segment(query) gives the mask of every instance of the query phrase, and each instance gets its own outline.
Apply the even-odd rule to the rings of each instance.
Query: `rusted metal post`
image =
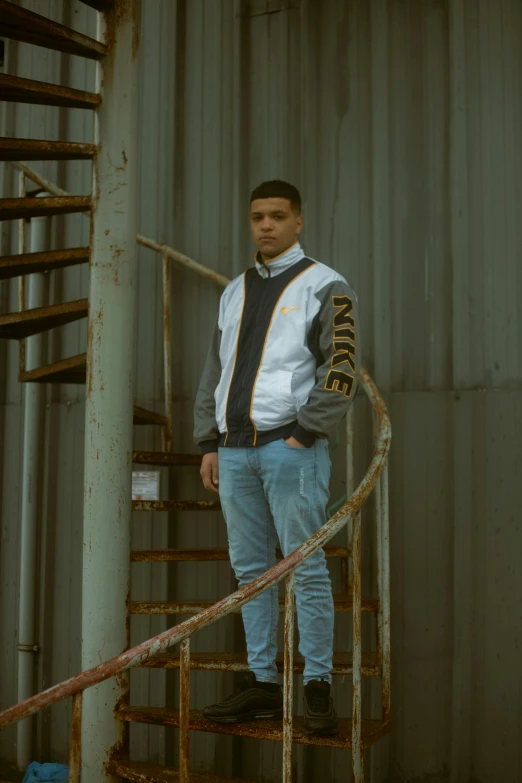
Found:
[[[81,751],[81,739],[82,711],[83,691],[73,695],[70,737],[69,764],[69,774],[68,783],[79,783],[80,779]]]
[[[21,508],[20,521],[20,550],[18,624],[18,663],[17,696],[20,702],[34,694],[35,659],[38,649],[36,637],[36,611],[37,607],[36,578],[38,570],[38,527],[40,508],[39,487],[41,455],[40,442],[43,424],[43,387],[39,384],[25,384],[24,389],[23,413],[24,419]],[[33,721],[29,718],[17,725],[17,765],[23,771],[34,758],[33,739]],[[30,238],[30,252],[41,252],[49,249],[49,237],[50,219],[45,217],[31,219]],[[27,305],[29,309],[45,306],[45,276],[39,272],[29,275],[27,290]],[[26,339],[23,363],[30,370],[42,366],[43,335],[36,334]],[[25,307],[25,288],[21,307]],[[21,245],[25,248],[25,232]]]
[[[26,250],[26,220],[21,218],[18,222],[18,253],[23,254]],[[25,311],[25,276],[19,276],[18,288],[19,312]],[[22,373],[26,370],[25,351],[25,339],[19,340],[19,372]],[[25,198],[26,194],[26,176],[24,172],[19,172],[19,198]]]
[[[115,0],[112,10],[104,16],[98,15],[98,37],[109,45],[106,58],[97,65],[97,88],[103,99],[95,114],[95,139],[97,150],[93,166],[93,188],[86,399],[82,619],[82,668],[86,669],[122,652],[127,646],[127,605],[130,569],[130,541],[134,374],[134,333],[137,268],[136,234],[137,226],[138,51],[140,30],[140,0]],[[85,692],[83,703],[81,781],[87,783],[117,780],[105,771],[104,765],[108,758],[120,757],[125,751],[126,730],[114,711],[127,700],[128,676],[122,675]]]
[[[389,500],[388,467],[386,462],[379,480],[381,512],[380,513],[380,546],[381,554],[380,571],[379,620],[381,624],[380,636],[381,640],[382,674],[383,720],[390,721],[391,683],[391,635],[390,612],[390,563],[389,540]]]
[[[353,518],[352,555],[352,562],[353,572],[352,576],[353,594],[353,673],[352,696],[352,770],[354,783],[363,783],[364,777],[364,761],[362,741],[362,618],[361,603],[362,599],[361,588],[361,514],[360,509]]]
[[[283,731],[283,783],[291,783],[292,777],[292,754],[293,732],[293,697],[294,653],[295,602],[294,591],[294,571],[286,578],[285,597],[284,626],[284,686]]]
[[[377,640],[379,660],[382,668],[383,632],[383,618],[382,613],[383,609],[382,600],[383,589],[382,576],[383,557],[382,534],[382,496],[381,475],[377,482],[374,490],[375,518],[375,535],[376,539],[375,546],[375,555],[376,573],[377,591],[379,599],[379,606],[377,616]]]
[[[354,407],[352,403],[349,409],[346,418],[346,498],[349,499],[354,491],[355,487],[354,481],[355,473],[354,463],[355,455],[354,441],[355,433],[355,422]],[[346,566],[341,568],[342,591],[348,594],[350,577],[349,568],[349,560],[347,560]],[[352,527],[351,520],[349,520],[346,527],[347,546],[349,551],[351,551],[352,545]]]
[[[186,637],[180,645],[180,707],[179,730],[179,754],[180,758],[179,762],[180,766],[179,771],[179,783],[190,783],[189,763],[190,755],[190,738],[189,734],[190,712],[190,637]]]
[[[163,252],[162,257],[162,281],[163,301],[164,371],[165,404],[166,418],[167,422],[164,431],[164,450],[167,452],[172,452],[173,444],[173,414],[172,391],[172,359],[171,336],[171,309],[170,286],[170,260],[167,254]]]

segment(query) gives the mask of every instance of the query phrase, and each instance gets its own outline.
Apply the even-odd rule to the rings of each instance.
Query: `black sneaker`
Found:
[[[305,685],[304,692],[304,716],[305,728],[308,733],[312,733],[326,735],[338,734],[338,720],[330,694],[330,683],[320,680],[311,680]]]
[[[210,720],[223,723],[233,723],[254,720],[281,718],[283,714],[283,698],[281,687],[275,683],[258,682],[254,673],[248,671],[239,687],[228,697],[218,704],[210,705],[203,709],[203,715]]]

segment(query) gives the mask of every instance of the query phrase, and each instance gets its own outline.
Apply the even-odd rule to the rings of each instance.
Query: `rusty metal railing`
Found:
[[[193,634],[237,610],[275,584],[286,578],[285,611],[283,750],[283,783],[291,783],[293,700],[293,647],[295,611],[294,570],[346,526],[350,537],[349,524],[351,520],[352,584],[353,609],[352,622],[353,686],[352,691],[352,768],[355,783],[364,781],[364,744],[362,734],[362,627],[361,554],[362,525],[361,508],[375,488],[375,508],[378,605],[377,622],[379,658],[381,662],[383,722],[388,723],[390,715],[390,616],[388,484],[387,461],[391,438],[391,424],[385,404],[367,371],[361,367],[360,383],[373,408],[373,456],[365,476],[354,491],[354,415],[352,406],[347,417],[347,500],[313,537],[254,581],[174,627],[113,658],[20,703],[0,712],[0,729],[68,697],[73,697],[70,756],[70,781],[79,780],[80,757],[81,695],[83,691],[143,662],[175,645],[180,643],[180,711],[179,732],[180,754],[180,783],[189,783],[190,640]],[[138,234],[137,242],[160,253],[162,257],[165,350],[164,357],[167,414],[170,418],[170,429],[166,430],[164,443],[167,450],[172,448],[172,410],[170,378],[170,282],[168,260],[173,260],[224,287],[229,281],[224,276],[165,245]],[[14,163],[18,169],[42,187],[56,195],[68,195],[61,188],[43,178],[24,164]]]

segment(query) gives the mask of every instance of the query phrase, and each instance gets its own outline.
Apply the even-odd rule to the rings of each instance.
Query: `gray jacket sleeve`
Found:
[[[221,374],[221,365],[219,353],[221,334],[217,321],[207,355],[195,402],[194,417],[194,440],[200,447],[202,454],[217,451],[219,438],[219,433],[216,421],[216,414],[215,391],[219,383]]]
[[[309,337],[309,347],[315,355],[317,361],[316,384],[310,394],[308,401],[298,412],[298,423],[292,434],[299,442],[306,446],[311,446],[317,437],[328,438],[342,420],[355,396],[357,387],[360,364],[360,349],[359,326],[356,295],[345,281],[341,280],[329,284],[316,295],[320,302],[320,309],[312,325]]]

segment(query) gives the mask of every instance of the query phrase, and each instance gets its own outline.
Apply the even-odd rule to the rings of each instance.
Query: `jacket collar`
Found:
[[[298,261],[306,256],[299,242],[298,241],[282,253],[267,261],[264,264],[260,263],[260,257],[258,251],[255,256],[255,265],[257,270],[261,277],[265,278],[269,276],[276,276],[283,272]]]

